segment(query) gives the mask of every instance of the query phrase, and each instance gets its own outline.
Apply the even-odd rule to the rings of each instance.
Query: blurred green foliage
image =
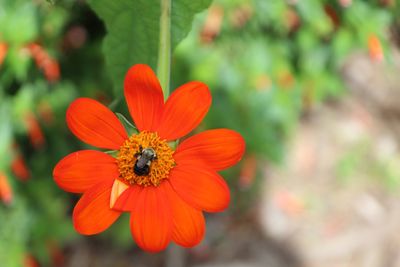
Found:
[[[103,21],[106,26],[108,33],[104,40],[104,44],[103,49],[110,75],[112,77],[115,94],[120,94],[126,72],[129,67],[138,63],[145,63],[149,65],[154,69],[156,68],[158,56],[158,43],[160,28],[161,5],[159,0],[138,0],[133,3],[129,0],[119,1],[97,0],[88,1],[90,5]],[[191,23],[195,14],[209,6],[212,0],[201,0],[190,2],[186,0],[174,0],[171,12],[171,48],[174,49],[177,44],[187,35],[191,28]]]
[[[134,63],[148,63],[154,68],[157,59],[158,13],[157,1],[121,1],[88,1],[89,5],[82,1],[64,0],[53,1],[37,0],[0,0],[0,173],[6,175],[12,194],[12,202],[0,204],[0,262],[8,267],[20,266],[27,255],[34,255],[42,264],[51,265],[54,249],[77,239],[69,216],[76,199],[57,188],[52,179],[52,169],[57,161],[69,153],[84,147],[66,128],[64,117],[68,104],[78,96],[92,97],[106,104],[113,103],[112,108],[128,117],[124,101],[120,101],[122,94],[121,81],[127,68]],[[244,135],[247,145],[247,153],[241,165],[225,172],[234,192],[232,209],[244,209],[249,206],[249,196],[255,191],[258,161],[265,160],[279,162],[284,156],[285,140],[295,128],[300,115],[324,100],[342,95],[345,91],[338,72],[348,53],[358,50],[369,52],[372,60],[390,60],[388,45],[390,27],[399,23],[399,3],[390,0],[370,1],[333,0],[285,1],[245,0],[217,0],[204,12],[194,20],[193,29],[184,41],[179,43],[190,31],[194,14],[206,8],[211,1],[173,0],[172,23],[173,53],[171,85],[172,89],[190,80],[200,80],[208,84],[213,93],[213,105],[201,128],[231,127]],[[131,243],[126,220],[122,220],[99,238],[111,238],[123,247]],[[347,167],[342,165],[343,173]]]

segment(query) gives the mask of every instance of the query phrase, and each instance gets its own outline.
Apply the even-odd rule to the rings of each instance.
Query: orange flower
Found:
[[[202,211],[211,212],[218,212],[227,208],[230,200],[229,188],[224,180],[217,172],[236,164],[242,157],[245,147],[244,139],[236,132],[226,129],[209,130],[192,136],[180,143],[175,151],[168,142],[181,138],[198,126],[206,114],[211,104],[211,95],[206,85],[200,82],[189,82],[176,89],[164,104],[163,91],[157,78],[151,69],[145,65],[135,65],[127,73],[124,84],[124,92],[129,111],[140,132],[129,137],[120,121],[107,107],[92,99],[80,98],[74,101],[67,110],[66,119],[69,129],[81,140],[96,147],[117,150],[116,158],[105,153],[93,150],[84,150],[73,153],[62,159],[56,166],[53,173],[55,181],[63,190],[75,193],[84,193],[72,212],[74,227],[79,233],[88,235],[100,233],[105,230],[120,216],[121,212],[131,212],[130,228],[134,239],[139,246],[146,251],[157,252],[166,248],[171,240],[184,247],[192,247],[202,240],[206,228]]]

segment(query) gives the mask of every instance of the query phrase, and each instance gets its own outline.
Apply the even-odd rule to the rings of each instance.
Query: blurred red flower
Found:
[[[176,89],[165,103],[162,90],[158,80],[151,68],[146,65],[135,65],[127,73],[124,84],[124,92],[129,110],[139,132],[129,137],[120,121],[107,107],[92,99],[80,98],[74,101],[67,110],[66,120],[69,128],[77,137],[88,144],[101,148],[117,150],[119,155],[115,158],[105,153],[93,150],[83,150],[68,155],[57,164],[53,173],[55,181],[63,190],[75,193],[83,193],[73,212],[74,227],[79,233],[88,235],[100,233],[105,230],[120,216],[121,212],[131,212],[130,226],[133,237],[138,245],[146,251],[157,252],[166,248],[171,240],[184,247],[192,247],[202,240],[206,228],[202,211],[217,212],[227,209],[230,199],[229,188],[224,180],[217,172],[236,164],[242,157],[245,147],[244,139],[236,132],[226,129],[218,129],[206,131],[187,138],[174,151],[168,142],[181,138],[197,127],[206,114],[211,104],[211,97],[208,87],[200,82],[189,82]]]

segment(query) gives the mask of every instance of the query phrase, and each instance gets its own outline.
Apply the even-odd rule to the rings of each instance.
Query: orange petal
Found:
[[[230,201],[230,194],[228,186],[221,176],[216,172],[204,166],[197,164],[178,164],[178,165],[171,170],[169,181],[175,190],[182,199],[195,208],[209,212],[218,212],[227,208]]]
[[[192,247],[200,243],[204,237],[205,229],[205,224],[204,217],[202,212],[190,206],[179,197],[169,183],[170,182],[165,182],[166,186],[166,191],[168,195],[171,205],[173,221],[173,227],[172,238],[175,243],[184,247]]]
[[[73,221],[76,231],[85,235],[91,235],[99,233],[105,230],[118,218],[121,213],[110,208],[110,197],[113,181],[114,180],[107,180],[96,185],[86,191],[76,205],[73,212]]]
[[[59,187],[66,191],[76,193],[81,193],[87,190],[96,184],[105,180],[115,180],[119,175],[118,168],[115,159],[103,152],[92,150],[83,150],[72,153],[68,155],[58,162],[53,171],[53,176],[55,181]]]
[[[135,242],[143,249],[149,252],[158,252],[165,249],[168,245],[170,241],[172,233],[172,220],[170,206],[164,188],[166,187],[162,184],[157,187],[150,186],[142,188],[139,193],[135,207],[131,217],[131,229]]]
[[[126,75],[124,83],[124,93],[129,111],[137,127],[140,131],[148,130],[146,131],[153,131],[158,125],[163,111],[164,101],[163,93],[159,82],[155,74],[149,66],[142,64],[137,64],[129,69]]]
[[[242,157],[245,150],[245,143],[241,135],[234,131],[227,129],[216,129],[203,132],[195,135],[183,141],[178,147],[174,155],[175,160],[178,162],[191,159],[202,158],[209,167],[219,171],[236,164]]]
[[[112,208],[118,211],[133,211],[135,207],[139,194],[141,190],[141,186],[135,185],[131,185],[128,189],[123,192],[116,200],[113,207]]]
[[[176,89],[167,100],[160,126],[157,131],[160,137],[169,140],[174,140],[182,137],[190,132],[200,124],[208,111],[211,104],[211,95],[207,86],[200,82],[189,82]]]
[[[113,208],[117,200],[129,187],[128,185],[118,179],[115,179],[114,183],[113,183],[110,200],[110,208]]]
[[[71,131],[80,139],[88,144],[101,148],[112,149],[117,150],[128,137],[124,128],[114,113],[105,106],[95,100],[88,98],[79,98],[72,102],[67,111],[66,118],[67,124]]]

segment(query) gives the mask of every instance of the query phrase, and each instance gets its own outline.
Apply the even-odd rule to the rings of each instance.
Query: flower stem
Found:
[[[157,75],[160,81],[163,91],[165,99],[169,96],[170,69],[171,59],[171,0],[160,0],[161,2],[160,30],[159,41],[158,62],[157,71]]]

